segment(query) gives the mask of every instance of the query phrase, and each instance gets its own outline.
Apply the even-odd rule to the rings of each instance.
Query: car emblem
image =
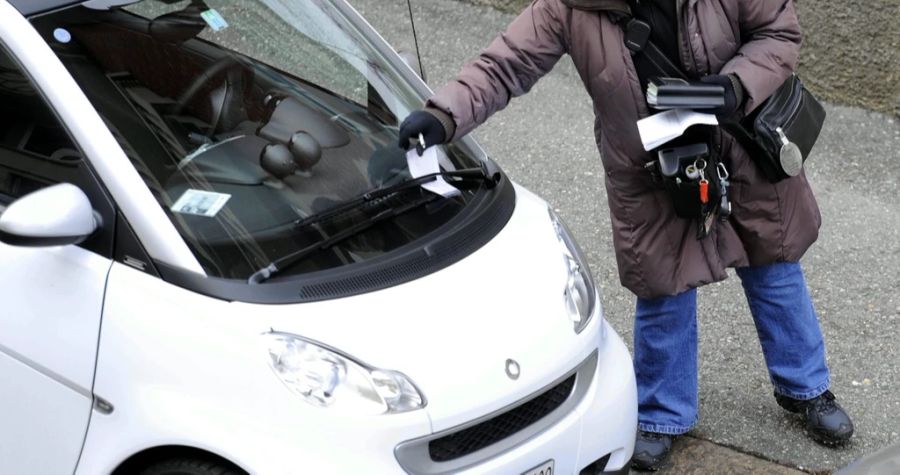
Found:
[[[520,368],[519,363],[512,359],[507,359],[506,362],[505,370],[508,377],[513,380],[517,380],[520,375]]]

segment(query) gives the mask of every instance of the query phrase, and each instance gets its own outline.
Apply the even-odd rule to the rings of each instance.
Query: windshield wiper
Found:
[[[251,284],[259,284],[319,251],[327,249],[340,242],[355,236],[381,222],[405,213],[442,198],[441,196],[426,191],[423,196],[401,206],[390,207],[345,228],[337,233],[273,261],[268,265],[254,272],[247,281]],[[439,176],[456,179],[449,182],[482,182],[489,188],[493,188],[501,178],[499,174],[490,175],[482,168],[471,168],[452,171],[443,171],[407,180],[391,185],[371,190],[355,198],[322,212],[294,222],[294,228],[298,229],[342,214],[361,207],[373,201],[387,197],[434,180]]]
[[[334,235],[328,236],[317,242],[273,261],[267,266],[258,270],[248,278],[248,283],[253,284],[261,283],[282,271],[296,264],[316,252],[327,249],[340,242],[355,236],[381,222],[405,213],[437,200],[440,196],[432,193],[428,193],[418,199],[397,207],[391,207],[343,229]]]
[[[373,189],[334,207],[299,220],[294,222],[294,228],[302,228],[312,224],[317,223],[358,208],[362,205],[421,185],[434,180],[439,176],[446,178],[457,178],[449,183],[470,182],[483,182],[489,189],[494,187],[499,182],[500,174],[489,175],[483,167],[462,169],[453,171],[443,171],[405,180],[395,184]]]

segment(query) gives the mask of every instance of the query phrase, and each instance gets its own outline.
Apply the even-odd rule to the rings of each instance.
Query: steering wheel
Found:
[[[210,121],[210,128],[207,135],[211,136],[220,131],[234,129],[245,116],[243,110],[244,82],[244,73],[249,70],[234,55],[228,55],[220,58],[211,64],[199,75],[192,82],[178,97],[172,111],[172,115],[180,115],[186,106],[205,86],[222,73],[226,75],[223,87],[215,90],[211,93],[212,105],[212,113]]]

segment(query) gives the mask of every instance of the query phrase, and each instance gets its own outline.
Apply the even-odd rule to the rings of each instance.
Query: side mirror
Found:
[[[206,8],[200,4],[192,3],[182,10],[161,15],[151,20],[149,27],[149,33],[153,38],[163,42],[175,44],[180,44],[195,37],[207,27],[207,24],[201,15]]]
[[[0,216],[0,241],[12,245],[31,247],[61,246],[80,243],[88,237],[100,226],[88,198],[81,189],[74,185],[66,183],[60,183],[28,194],[14,201]]]

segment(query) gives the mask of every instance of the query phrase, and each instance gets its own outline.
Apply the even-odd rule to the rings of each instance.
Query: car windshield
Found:
[[[461,212],[482,188],[473,186],[448,199],[422,200],[422,187],[410,187],[389,197],[368,202],[309,225],[297,226],[370,190],[409,179],[405,154],[397,145],[399,120],[421,105],[421,97],[378,52],[371,40],[352,26],[330,2],[319,0],[149,0],[133,2],[95,0],[31,20],[78,82],[151,190],[210,276],[242,280],[280,258],[324,240],[330,244],[307,256],[278,278],[366,261],[424,237]],[[465,146],[441,147],[439,155],[442,170],[472,168],[482,165]],[[424,202],[339,240],[332,237],[357,222],[418,200]]]

